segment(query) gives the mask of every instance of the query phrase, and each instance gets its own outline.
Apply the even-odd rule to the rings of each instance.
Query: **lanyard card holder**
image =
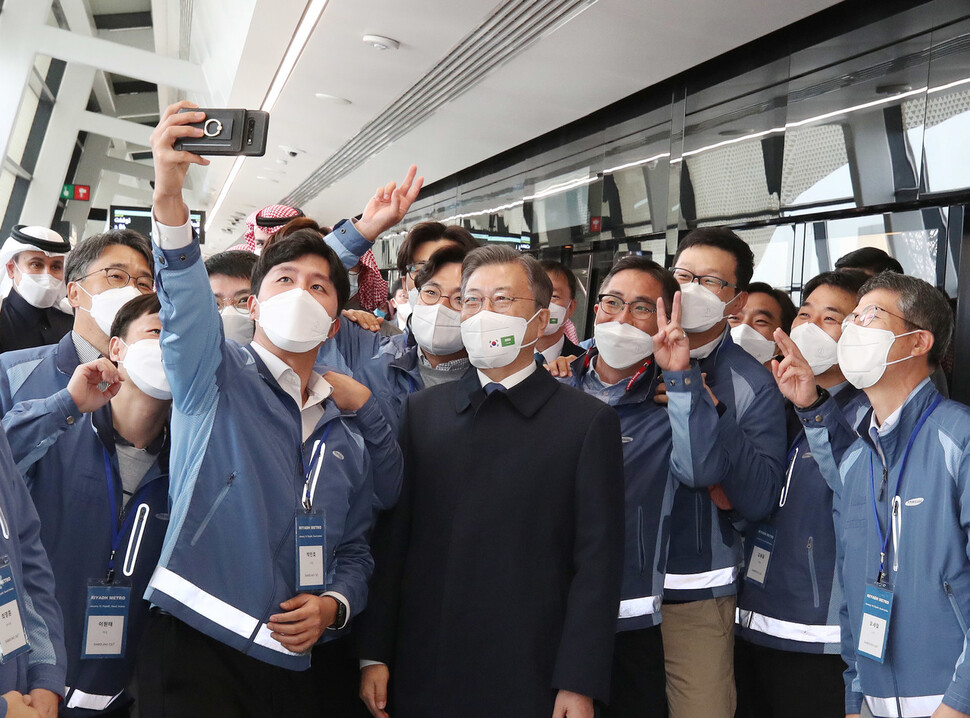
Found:
[[[93,580],[88,584],[81,659],[100,659],[120,658],[125,656],[129,614],[131,603],[131,587],[128,581],[109,581]]]
[[[326,525],[325,512],[320,510],[297,513],[295,530],[296,542],[296,566],[297,570],[296,583],[297,590],[301,592],[319,592],[326,589]]]
[[[0,560],[0,663],[6,663],[31,650],[22,618],[18,591],[8,556],[2,556]]]
[[[868,583],[866,587],[862,610],[862,619],[857,648],[858,653],[881,664],[884,660],[888,636],[893,600],[893,591],[886,583]]]
[[[756,530],[751,558],[746,573],[746,579],[763,586],[765,582],[767,572],[776,536],[776,531],[775,527],[764,525],[759,525]]]

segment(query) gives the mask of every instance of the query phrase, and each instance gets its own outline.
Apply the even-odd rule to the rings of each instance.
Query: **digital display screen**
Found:
[[[110,229],[130,229],[138,232],[152,239],[151,230],[151,207],[119,206],[110,206],[108,221]],[[205,243],[204,225],[205,221],[205,211],[190,210],[190,221],[199,238],[200,245]]]

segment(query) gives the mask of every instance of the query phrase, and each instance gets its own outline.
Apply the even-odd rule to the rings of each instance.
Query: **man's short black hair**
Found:
[[[685,249],[696,246],[708,246],[718,248],[735,256],[736,264],[735,272],[737,291],[746,291],[754,272],[754,255],[749,245],[732,231],[726,228],[712,227],[706,227],[693,230],[685,236],[678,246],[672,265],[676,268],[678,260]]]
[[[463,248],[467,252],[479,247],[479,244],[469,231],[458,225],[451,225],[447,226],[442,223],[433,221],[425,221],[417,224],[410,230],[398,251],[397,260],[397,269],[403,276],[407,271],[407,265],[412,264],[414,253],[419,246],[428,242],[440,240],[448,240]]]
[[[65,268],[65,279],[66,283],[78,281],[89,273],[89,268],[101,255],[107,248],[113,245],[129,246],[145,258],[150,273],[154,273],[153,257],[150,242],[145,236],[134,230],[110,230],[87,238],[78,243],[68,256]]]
[[[541,260],[540,264],[547,273],[557,273],[565,279],[569,289],[570,295],[570,301],[575,300],[578,289],[578,281],[573,271],[568,267],[562,263],[555,260],[550,260]]]
[[[444,246],[435,251],[429,258],[424,266],[419,270],[414,279],[415,287],[419,289],[433,277],[444,265],[458,263],[460,266],[468,252],[465,248],[452,245],[450,246]]]
[[[284,239],[273,243],[264,249],[253,270],[251,280],[251,293],[258,296],[262,281],[272,268],[283,263],[294,261],[308,255],[316,255],[326,260],[329,266],[331,280],[337,293],[338,301],[338,312],[344,308],[349,298],[350,290],[349,281],[346,270],[336,253],[323,239],[319,233],[311,229],[301,229],[294,232]]]
[[[147,293],[132,299],[124,304],[118,311],[111,325],[110,332],[111,337],[119,337],[125,341],[130,325],[137,319],[145,315],[158,314],[161,309],[160,302],[156,293]]]
[[[628,255],[617,261],[604,278],[600,286],[600,294],[615,275],[623,271],[632,270],[647,273],[657,280],[660,284],[662,289],[666,315],[669,319],[674,295],[679,289],[680,285],[669,270],[664,269],[661,265],[641,255]]]
[[[781,289],[777,289],[766,283],[762,282],[751,282],[746,290],[749,294],[758,293],[765,294],[773,298],[779,305],[781,310],[780,315],[781,327],[786,334],[790,333],[793,320],[797,314],[797,310],[789,295]]]
[[[861,288],[869,278],[865,272],[855,269],[843,269],[834,271],[823,272],[809,280],[805,285],[802,292],[802,299],[803,303],[819,286],[829,286],[846,292],[858,297]]]
[[[881,249],[874,247],[863,247],[846,254],[839,258],[835,264],[835,269],[857,269],[865,271],[871,275],[875,275],[885,271],[891,271],[901,274],[905,273],[900,262]]]
[[[222,275],[230,277],[249,280],[258,258],[255,254],[246,250],[227,250],[213,255],[205,260],[205,267],[208,275]]]
[[[397,279],[394,283],[389,286],[388,298],[392,300],[395,296],[397,291],[403,289],[403,279]]]

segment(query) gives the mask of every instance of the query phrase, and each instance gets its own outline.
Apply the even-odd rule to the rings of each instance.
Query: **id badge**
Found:
[[[326,587],[326,541],[325,534],[326,528],[325,511],[314,511],[307,513],[299,513],[296,518],[296,566],[297,570],[296,583],[297,590],[303,592],[323,591]]]
[[[102,581],[91,581],[88,586],[84,625],[84,632],[81,659],[94,659],[119,658],[125,655],[131,592],[131,587],[124,582],[115,582],[108,584]]]
[[[22,619],[18,592],[8,557],[4,556],[0,560],[0,663],[5,663],[31,650],[24,625]]]
[[[764,584],[776,536],[776,530],[773,526],[761,525],[757,528],[754,538],[754,545],[746,573],[746,579],[763,586]]]
[[[881,664],[883,663],[888,636],[893,598],[893,590],[886,584],[867,583],[863,604],[862,620],[857,648],[857,652]]]

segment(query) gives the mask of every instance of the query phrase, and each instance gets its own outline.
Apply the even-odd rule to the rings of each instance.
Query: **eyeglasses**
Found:
[[[513,297],[498,295],[490,298],[473,295],[469,295],[461,298],[461,306],[462,310],[465,314],[472,315],[478,313],[487,301],[494,311],[500,313],[506,313],[511,307],[514,301],[526,301],[535,302],[535,298]]]
[[[251,295],[246,294],[235,297],[223,298],[215,297],[217,307],[221,310],[228,307],[231,307],[241,314],[249,314],[248,301]]]
[[[625,302],[620,298],[614,295],[602,294],[597,297],[600,309],[610,316],[615,316],[621,314],[624,307],[629,306],[631,313],[635,319],[646,319],[656,313],[656,307],[650,303],[642,300],[638,300],[633,302]]]
[[[154,279],[149,275],[143,275],[135,277],[126,271],[119,268],[110,267],[97,270],[81,277],[78,281],[82,281],[90,277],[103,272],[110,288],[121,288],[127,286],[133,282],[136,289],[144,294],[150,293],[154,291]]]
[[[446,296],[436,289],[432,287],[423,287],[420,291],[419,295],[423,303],[427,305],[433,305],[439,303],[443,296],[454,309],[460,310],[462,306],[462,298],[459,292],[450,296]]]
[[[406,268],[407,274],[413,279],[416,275],[424,266],[428,262],[422,261],[420,262],[415,262],[407,265]]]
[[[843,331],[850,323],[854,323],[862,327],[869,327],[876,317],[878,312],[882,312],[889,315],[897,318],[909,325],[915,327],[920,330],[929,331],[917,324],[901,316],[876,305],[868,305],[859,312],[854,312],[846,315],[842,323]]]
[[[708,289],[714,292],[718,292],[727,287],[735,288],[736,286],[720,278],[709,275],[700,276],[682,268],[674,268],[672,271],[673,276],[679,283],[684,284],[695,282]]]

